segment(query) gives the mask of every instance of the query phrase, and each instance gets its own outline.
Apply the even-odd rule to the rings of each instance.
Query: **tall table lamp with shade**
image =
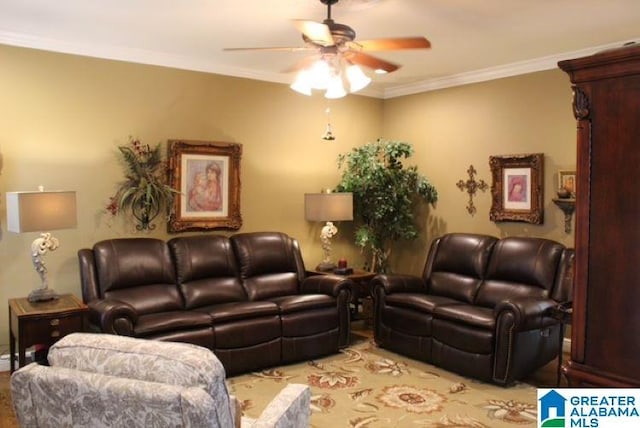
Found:
[[[16,233],[41,232],[40,236],[34,240],[31,246],[31,253],[33,265],[41,279],[41,285],[29,294],[28,301],[34,302],[58,299],[57,293],[48,285],[47,270],[44,260],[45,254],[58,248],[60,242],[47,231],[53,230],[75,228],[77,223],[76,191],[46,191],[40,186],[40,191],[6,192],[7,230]]]
[[[330,191],[325,191],[321,193],[309,193],[305,194],[305,220],[312,221],[326,222],[322,229],[320,234],[324,256],[322,261],[316,268],[316,270],[325,272],[334,270],[337,266],[331,259],[331,238],[339,232],[333,221],[348,221],[353,220],[353,202],[352,193],[342,192],[331,193]]]

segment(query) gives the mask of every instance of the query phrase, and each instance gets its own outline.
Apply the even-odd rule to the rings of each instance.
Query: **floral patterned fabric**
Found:
[[[242,428],[291,428],[308,427],[311,410],[310,407],[311,394],[310,389],[307,385],[299,384],[289,384],[273,399],[257,420],[246,417],[242,417]]]
[[[62,428],[67,427],[127,427],[209,427],[216,426],[216,411],[213,400],[202,388],[192,387],[183,387],[153,382],[127,379],[57,367],[48,367],[33,363],[15,372],[11,378],[11,391],[16,412],[20,425],[24,427]]]
[[[221,427],[234,427],[234,417],[225,381],[225,372],[221,363],[209,349],[190,344],[140,339],[116,335],[85,333],[74,333],[64,337],[50,348],[48,358],[50,365],[119,377],[186,387],[198,387],[204,389],[214,400],[216,409],[214,422]]]
[[[309,361],[227,378],[228,388],[239,400],[244,417],[255,417],[261,413],[268,397],[273,397],[287,383],[308,384],[311,390],[311,415],[309,421],[313,427],[351,428],[412,427],[419,428],[502,428],[535,427],[537,415],[536,387],[518,382],[507,388],[464,377],[437,367],[399,355],[378,347],[371,338],[352,335],[353,344],[338,354]]]

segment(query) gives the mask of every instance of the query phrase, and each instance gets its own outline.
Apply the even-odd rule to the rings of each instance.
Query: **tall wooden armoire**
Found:
[[[571,386],[640,387],[640,43],[598,53],[588,57],[558,62],[559,67],[569,75],[574,91],[573,109],[577,122],[577,181],[575,246],[576,250],[575,281],[573,310],[571,356],[563,370]]]

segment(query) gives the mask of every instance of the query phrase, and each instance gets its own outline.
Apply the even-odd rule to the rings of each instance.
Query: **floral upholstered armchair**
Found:
[[[148,340],[102,334],[75,333],[67,336],[51,347],[48,358],[50,366],[31,364],[15,372],[11,379],[11,390],[14,406],[20,425],[30,427],[107,426],[130,427],[162,426],[181,427],[232,427],[279,428],[308,426],[310,409],[310,392],[308,386],[291,384],[284,388],[257,419],[241,418],[236,398],[228,394],[224,368],[212,352],[204,348],[189,344]]]

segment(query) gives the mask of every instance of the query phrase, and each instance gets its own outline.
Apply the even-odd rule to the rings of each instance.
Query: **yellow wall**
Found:
[[[420,219],[425,233],[418,241],[394,250],[394,270],[419,273],[431,238],[444,232],[469,231],[499,235],[531,235],[548,237],[572,246],[573,234],[564,234],[562,214],[550,201],[554,194],[557,169],[575,168],[575,125],[570,111],[571,95],[568,81],[560,71],[551,71],[386,100],[354,96],[328,102],[320,96],[303,97],[283,85],[173,69],[59,54],[0,45],[0,196],[0,354],[6,353],[8,340],[7,299],[24,296],[39,284],[28,253],[35,233],[17,234],[6,231],[5,196],[6,191],[35,190],[40,183],[48,189],[77,190],[78,228],[56,231],[62,247],[46,256],[51,285],[58,291],[80,294],[76,251],[108,237],[141,236],[120,218],[111,219],[102,210],[123,175],[116,147],[126,143],[130,134],[153,146],[170,138],[242,143],[243,151],[241,166],[241,208],[244,231],[279,230],[299,239],[306,265],[313,268],[322,256],[318,237],[321,225],[306,223],[303,211],[303,194],[334,186],[338,181],[337,155],[380,137],[409,141],[417,151],[411,161],[436,185],[440,195],[438,206]],[[479,211],[473,218],[465,212],[467,197],[454,184],[460,179],[466,179],[466,168],[473,163],[482,179],[490,184],[489,155],[545,152],[545,224],[541,226],[513,223],[494,224],[488,220],[489,190],[473,199]],[[363,261],[352,243],[352,225],[343,223],[334,242],[334,256],[346,256],[355,266]],[[326,143],[319,138],[325,130],[327,105],[331,108],[331,121],[338,140]],[[164,224],[148,236],[168,238]]]
[[[81,296],[76,251],[101,239],[136,235],[131,227],[102,213],[103,208],[124,176],[117,150],[132,135],[153,145],[171,138],[241,143],[243,147],[241,166],[241,211],[244,222],[241,231],[279,230],[299,239],[307,265],[314,267],[321,259],[319,236],[321,225],[304,221],[303,194],[334,186],[338,183],[337,156],[353,147],[376,139],[382,132],[382,100],[358,96],[327,102],[324,98],[300,96],[285,85],[164,68],[0,46],[0,154],[3,158],[0,179],[0,354],[7,353],[8,333],[7,299],[25,296],[38,285],[39,279],[31,263],[29,248],[37,233],[16,234],[6,230],[5,191],[36,190],[41,183],[47,189],[77,190],[78,228],[53,232],[62,245],[45,256],[52,288]],[[327,142],[320,139],[325,130],[327,104],[331,109],[331,120],[338,140]],[[336,255],[349,254],[351,241],[346,234],[338,237],[333,248]],[[168,238],[165,226],[160,225],[150,236]]]
[[[384,107],[384,137],[412,141],[416,150],[414,161],[420,171],[430,179],[439,191],[439,200],[435,209],[429,210],[429,216],[421,219],[423,231],[422,238],[395,251],[394,266],[401,271],[420,273],[426,257],[425,248],[433,238],[448,232],[472,232],[503,236],[537,236],[552,239],[573,247],[573,233],[564,233],[564,216],[551,200],[556,194],[558,169],[575,170],[576,148],[575,125],[571,109],[571,90],[568,78],[560,69],[497,80],[386,100]],[[544,153],[544,225],[512,222],[493,223],[489,219],[491,204],[491,172],[488,157],[528,153]],[[471,164],[477,171],[476,181],[482,179],[490,186],[486,192],[478,192],[473,201],[478,210],[474,217],[467,213],[468,194],[459,190],[455,183],[468,179],[467,169]]]

